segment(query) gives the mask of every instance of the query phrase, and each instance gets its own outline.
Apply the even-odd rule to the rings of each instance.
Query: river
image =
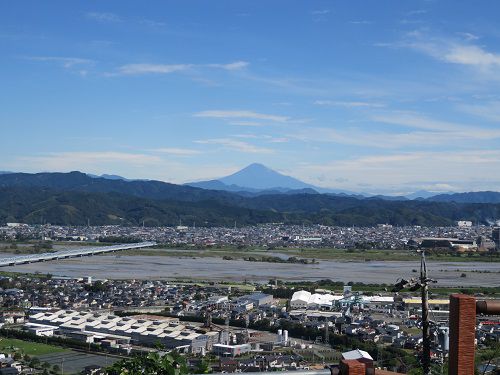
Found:
[[[415,277],[419,275],[414,271],[419,269],[419,258],[413,261],[375,261],[365,262],[353,261],[319,260],[319,264],[304,265],[300,264],[251,262],[240,260],[224,260],[217,257],[176,256],[107,255],[62,260],[5,267],[1,270],[14,272],[43,273],[50,273],[54,275],[75,277],[90,276],[97,278],[120,279],[186,279],[266,282],[274,277],[285,280],[310,280],[329,279],[345,282],[382,283],[393,284],[400,278]],[[438,281],[438,286],[500,286],[500,263],[472,262],[451,262],[429,261],[428,268],[430,276]],[[11,254],[0,254],[6,256]]]

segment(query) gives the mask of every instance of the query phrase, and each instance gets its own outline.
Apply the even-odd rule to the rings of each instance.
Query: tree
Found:
[[[40,361],[37,357],[33,357],[30,361],[30,367],[35,368],[40,365]]]
[[[202,359],[196,367],[196,368],[194,371],[195,374],[207,374],[211,372],[211,369],[209,365],[209,362],[204,359]]]
[[[14,352],[13,358],[17,361],[21,360],[23,356],[22,355],[21,353],[17,352],[15,354]]]
[[[187,374],[188,370],[184,358],[177,353],[166,354],[162,356],[157,352],[146,355],[140,355],[135,357],[124,359],[114,363],[114,364],[106,369],[106,374],[111,375],[140,375],[151,375],[155,374],[162,375],[176,375]]]

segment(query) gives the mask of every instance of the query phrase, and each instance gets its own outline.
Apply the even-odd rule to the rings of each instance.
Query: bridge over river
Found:
[[[0,267],[12,266],[16,265],[56,260],[78,257],[89,256],[125,250],[149,247],[156,245],[156,242],[140,242],[142,243],[122,244],[109,246],[91,247],[84,247],[75,249],[56,251],[58,252],[48,252],[37,254],[22,255],[5,258],[0,258]]]

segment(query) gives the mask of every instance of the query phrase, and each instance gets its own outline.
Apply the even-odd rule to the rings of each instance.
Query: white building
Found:
[[[368,360],[373,361],[373,359],[369,353],[365,351],[359,349],[355,349],[347,352],[342,353],[342,359],[347,360]]]
[[[35,334],[36,336],[51,337],[54,335],[54,331],[59,327],[53,326],[40,324],[32,323],[25,323],[25,328],[29,331]]]
[[[230,345],[220,344],[214,344],[213,347],[213,353],[219,356],[235,357],[249,352],[251,351],[251,345],[249,344]]]
[[[458,227],[463,228],[468,228],[472,227],[473,224],[472,221],[458,221],[457,224]]]
[[[311,294],[310,292],[301,290],[294,293],[292,297],[290,302],[290,306],[292,310],[299,309],[331,309],[333,306],[335,301],[341,300],[344,297],[330,294],[323,294],[317,293]]]

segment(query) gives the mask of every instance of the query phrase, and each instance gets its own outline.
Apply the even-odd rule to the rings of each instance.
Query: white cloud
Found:
[[[237,61],[232,63],[224,64],[209,64],[206,66],[213,68],[218,68],[230,71],[240,70],[245,68],[248,67],[249,63],[245,61]]]
[[[453,45],[439,58],[451,63],[485,67],[500,65],[500,54],[489,52],[478,46],[472,45]]]
[[[194,65],[188,64],[128,64],[122,66],[118,68],[118,74],[123,75],[132,75],[155,74],[166,74],[183,71],[190,69]]]
[[[267,148],[262,148],[246,142],[229,138],[217,138],[215,139],[198,140],[194,143],[203,144],[219,145],[225,148],[234,151],[245,153],[266,154],[273,153],[274,150]]]
[[[266,141],[264,142],[273,143],[287,143],[291,140],[290,139],[285,137],[277,137],[269,135],[263,134],[265,135],[249,134],[237,134],[232,136],[236,138],[251,139],[260,139]]]
[[[479,40],[479,36],[476,35],[468,32],[460,32],[456,34],[462,37],[467,41]]]
[[[373,116],[372,120],[383,123],[406,127],[427,130],[434,132],[444,132],[451,138],[456,137],[474,139],[489,139],[500,138],[500,129],[490,129],[474,125],[468,125],[432,119],[421,115],[410,112],[397,112],[393,113]]]
[[[456,39],[430,36],[418,30],[407,34],[405,41],[395,43],[379,44],[379,46],[396,47],[404,47],[411,48],[441,61],[448,63],[468,66],[482,69],[491,68],[498,68],[500,65],[500,54],[486,50],[483,46],[470,43],[478,37],[472,34],[465,33],[466,42]]]
[[[161,163],[162,159],[156,156],[138,153],[128,153],[111,151],[85,152],[57,152],[42,154],[37,156],[23,157],[19,159],[22,162],[27,162],[35,164],[41,170],[66,171],[70,171],[79,168],[83,170],[99,169],[100,164],[125,164],[138,167],[142,167]]]
[[[67,172],[77,170],[87,173],[98,174],[116,174],[130,178],[143,179],[153,179],[177,183],[182,183],[197,180],[195,179],[205,180],[230,174],[238,170],[238,166],[228,163],[218,163],[214,164],[206,163],[202,160],[198,160],[194,163],[183,163],[166,159],[159,156],[142,153],[131,153],[111,151],[107,152],[95,151],[82,152],[57,152],[41,154],[33,156],[11,157],[9,161],[3,160],[0,170],[11,170],[35,173],[42,171],[50,171]]]
[[[150,151],[161,153],[177,156],[190,156],[197,155],[201,153],[201,151],[192,149],[182,148],[157,148]]]
[[[459,104],[458,109],[462,111],[485,119],[492,122],[500,122],[500,101],[491,101],[487,102],[483,102],[482,104]]]
[[[166,26],[166,23],[149,19],[142,19],[138,22],[141,24],[148,26],[148,27],[157,28]]]
[[[228,71],[234,71],[243,69],[249,65],[249,62],[239,61],[223,64],[160,64],[140,63],[126,64],[118,67],[116,72],[107,75],[133,75],[156,74],[167,74],[186,71],[196,69],[211,68],[216,69],[220,69]]]
[[[416,9],[418,10],[414,10],[407,12],[407,16],[413,16],[425,14],[427,13],[427,10],[423,9]]]
[[[273,143],[287,143],[291,140],[289,138],[283,137],[273,137],[269,139],[268,138],[268,142]]]
[[[323,186],[341,186],[348,189],[355,189],[369,181],[372,188],[377,189],[374,193],[379,193],[383,190],[390,191],[390,190],[406,188],[409,192],[421,189],[436,190],[471,190],[475,188],[482,190],[490,189],[498,190],[500,181],[491,181],[488,185],[484,183],[484,177],[491,175],[491,171],[500,169],[500,150],[474,150],[447,152],[431,151],[427,152],[413,152],[394,154],[371,155],[357,158],[338,160],[320,164],[311,164],[303,163],[297,166],[296,174],[302,179],[311,181],[316,180],[318,175],[324,177]],[[341,183],[338,179],[344,179],[347,181]],[[481,175],[483,179],[477,179]]]
[[[49,62],[53,62],[60,65],[65,68],[71,68],[76,66],[89,65],[95,64],[93,60],[82,58],[68,57],[46,56],[35,56],[31,57],[27,57],[28,60],[36,61]]]
[[[454,131],[464,127],[459,125],[449,122],[432,119],[426,117],[412,112],[397,111],[384,114],[376,115],[372,116],[372,120],[379,122],[413,128],[437,131]]]
[[[85,14],[88,19],[91,19],[99,22],[106,23],[111,23],[122,22],[122,18],[118,15],[113,13],[105,12],[89,12]]]
[[[199,112],[194,115],[196,117],[213,118],[230,119],[234,118],[247,119],[263,120],[267,121],[280,122],[286,122],[291,119],[286,116],[275,115],[271,114],[267,114],[246,110],[209,110],[205,111]]]
[[[371,108],[379,108],[384,107],[384,104],[371,102],[353,101],[342,101],[322,100],[316,100],[313,104],[324,106],[334,106],[350,108],[364,108],[362,107]]]
[[[331,11],[328,9],[321,9],[319,10],[314,10],[310,12],[312,16],[313,15],[317,16],[322,15],[326,15],[330,13]]]
[[[232,121],[228,124],[239,126],[243,126],[258,127],[263,126],[263,123],[254,121]]]
[[[480,145],[500,138],[500,129],[483,127],[476,125],[470,125],[433,119],[413,112],[396,111],[372,115],[370,120],[375,122],[394,126],[394,129],[383,130],[379,125],[368,123],[361,127],[317,127],[309,127],[288,133],[286,137],[309,143],[329,143],[368,147],[383,149],[402,149],[410,147],[420,149],[429,149],[437,146],[449,148],[454,147],[476,147]],[[491,108],[492,112],[496,109]]]

